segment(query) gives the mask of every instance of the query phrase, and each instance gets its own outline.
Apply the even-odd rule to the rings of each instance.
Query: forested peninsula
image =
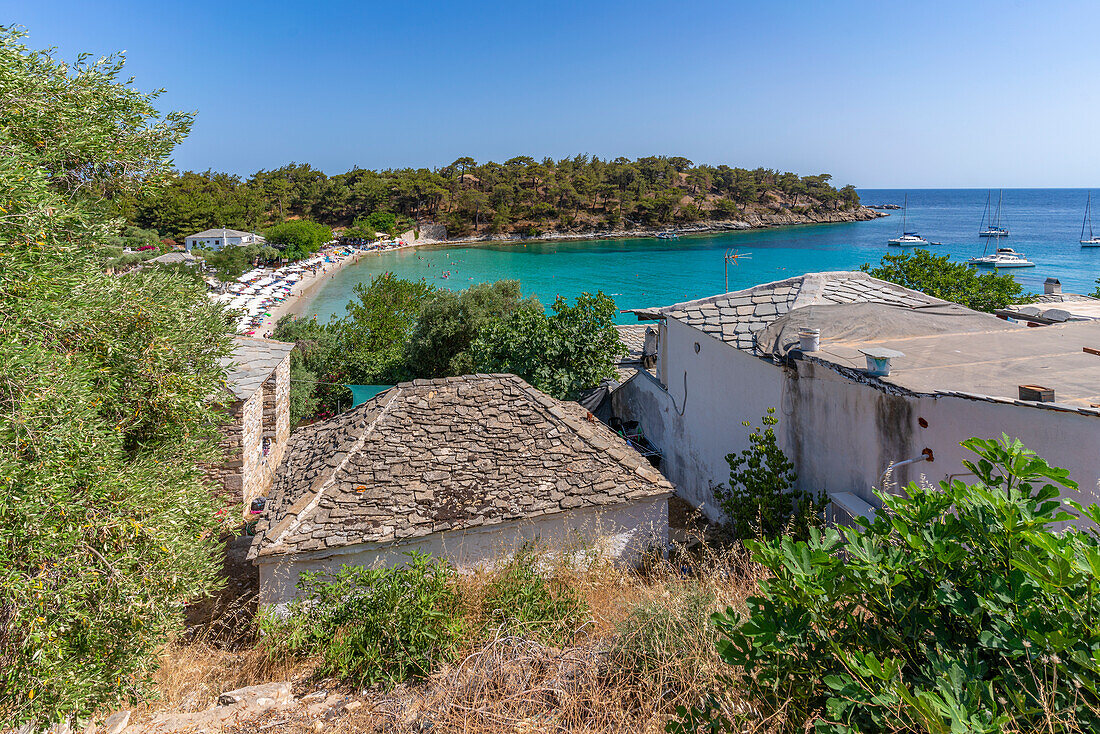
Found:
[[[585,154],[558,160],[520,156],[501,162],[480,163],[466,156],[440,168],[373,170],[357,168],[331,177],[309,165],[293,163],[271,171],[262,170],[247,178],[211,171],[173,173],[167,186],[150,198],[126,198],[120,202],[120,213],[136,226],[157,231],[162,237],[179,241],[189,234],[214,226],[254,231],[288,219],[308,219],[344,231],[347,236],[373,236],[379,213],[392,214],[392,233],[429,228],[437,239],[595,236],[639,234],[673,228],[687,232],[871,219],[878,215],[861,205],[854,186],[833,187],[829,173],[805,176],[763,168],[752,169],[696,164],[684,157],[664,156],[607,160]]]

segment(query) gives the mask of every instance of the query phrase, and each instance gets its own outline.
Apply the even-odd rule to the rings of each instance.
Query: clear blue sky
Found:
[[[702,162],[833,173],[837,182],[866,187],[1072,187],[1100,185],[1100,2],[845,2],[841,0],[722,2],[435,2],[249,2],[238,0],[0,0],[0,22],[27,26],[34,47],[56,46],[64,57],[127,50],[128,69],[142,88],[165,87],[164,107],[198,112],[192,135],[174,156],[180,168],[224,170],[241,174],[298,160],[334,174],[355,167],[443,166],[462,154],[493,161],[523,154],[558,157],[584,152],[605,157],[671,154]]]

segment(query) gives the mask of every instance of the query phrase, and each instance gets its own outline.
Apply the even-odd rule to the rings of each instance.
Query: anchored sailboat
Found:
[[[1087,201],[1079,243],[1084,247],[1100,247],[1100,237],[1094,235],[1093,230],[1091,216],[1091,192],[1090,190]],[[1085,238],[1085,232],[1087,226],[1088,232],[1088,239]]]
[[[916,232],[907,231],[907,195],[906,193],[904,202],[901,227],[901,234],[893,239],[888,240],[888,245],[893,246],[913,247],[930,245],[931,244]]]
[[[1001,214],[1001,206],[1003,198],[1003,191],[999,191],[998,203],[994,214],[990,217],[991,192],[987,192],[987,205],[980,225],[979,236],[984,237],[1007,237],[1009,234],[1008,228],[1002,225]]]
[[[1027,259],[1023,253],[1015,252],[1012,248],[1004,247],[998,247],[993,255],[988,255],[984,254],[980,257],[970,258],[968,262],[974,266],[988,266],[996,268],[1012,268],[1035,267],[1035,263]]]

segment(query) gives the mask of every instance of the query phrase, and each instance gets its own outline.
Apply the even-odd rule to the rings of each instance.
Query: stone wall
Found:
[[[226,459],[222,464],[207,468],[207,476],[215,482],[220,492],[230,501],[243,503],[246,515],[252,499],[266,495],[272,484],[276,470],[285,453],[290,434],[289,405],[290,381],[290,357],[282,361],[261,388],[246,400],[234,402],[225,407],[231,418],[220,430],[223,436],[221,444]]]
[[[233,502],[242,496],[242,441],[243,437],[241,416],[244,408],[244,401],[237,401],[224,407],[230,418],[229,422],[220,426],[219,430],[222,435],[220,446],[225,459],[223,463],[206,467],[206,476],[215,483],[218,492]]]
[[[286,450],[290,434],[289,407],[290,383],[290,361],[288,357],[276,369],[264,384],[261,392],[263,396],[263,410],[260,446],[260,465],[253,480],[246,483],[245,500],[250,503],[253,498],[266,495],[273,483],[275,474]]]
[[[237,498],[244,502],[246,513],[250,502],[262,485],[265,461],[262,450],[264,406],[264,389],[256,391],[245,403],[241,418],[242,426],[242,458],[241,474],[242,488]]]

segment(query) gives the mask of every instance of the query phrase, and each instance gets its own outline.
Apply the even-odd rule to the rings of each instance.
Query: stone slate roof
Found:
[[[294,432],[249,554],[252,558],[315,551],[365,543],[387,543],[417,538],[441,531],[486,526],[583,507],[594,508],[673,493],[673,486],[626,442],[579,405],[550,398],[513,375],[478,375],[401,383],[352,410]]]
[[[616,325],[619,336],[628,350],[626,355],[621,357],[616,365],[616,369],[619,381],[624,382],[635,374],[636,370],[642,367],[642,359],[643,355],[646,329],[651,327],[643,323],[636,324]]]
[[[756,334],[779,317],[794,309],[812,305],[859,303],[883,303],[900,306],[915,307],[945,303],[925,294],[874,278],[865,273],[856,271],[837,271],[808,274],[780,281],[759,285],[743,290],[674,305],[647,312],[651,315],[674,318],[743,350],[756,353]]]
[[[246,400],[258,391],[272,373],[294,348],[294,344],[267,339],[241,336],[234,336],[234,356],[221,362],[227,369],[227,386],[237,399]]]
[[[1048,294],[1040,294],[1034,297],[1031,303],[1058,303],[1080,301],[1095,301],[1100,300],[1088,295],[1068,293],[1052,293]],[[1013,309],[1019,306],[1012,306]]]
[[[209,229],[189,236],[188,238],[214,238],[237,237],[247,236],[252,233],[229,229]]]
[[[170,252],[150,259],[145,262],[149,263],[172,264],[187,262],[192,262],[196,260],[195,256],[188,252]]]

